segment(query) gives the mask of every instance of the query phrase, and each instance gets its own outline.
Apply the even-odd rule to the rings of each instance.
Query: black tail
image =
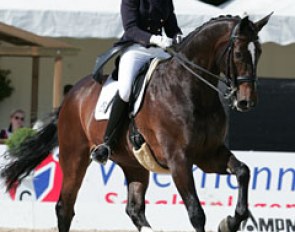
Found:
[[[48,124],[35,135],[27,139],[18,147],[14,149],[9,150],[5,155],[5,159],[8,160],[8,164],[4,166],[1,170],[0,175],[4,179],[6,184],[7,190],[11,189],[16,183],[20,183],[25,177],[29,175],[31,171],[47,157],[54,147],[58,146],[57,131],[57,122],[59,110],[57,110]]]

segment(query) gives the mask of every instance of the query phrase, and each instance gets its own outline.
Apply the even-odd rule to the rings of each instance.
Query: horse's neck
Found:
[[[196,64],[201,66],[211,72],[216,74],[220,73],[219,61],[219,57],[222,49],[221,48],[225,43],[228,39],[230,31],[229,23],[225,22],[221,23],[217,23],[213,25],[208,26],[202,29],[193,36],[184,48],[180,50],[186,57]]]
[[[222,51],[226,41],[227,41],[230,33],[230,29],[228,24],[224,24],[223,26],[219,25],[209,27],[211,28],[204,29],[199,32],[192,38],[180,52],[191,61],[196,64],[201,66],[206,69],[210,72],[216,74],[220,74],[219,60],[220,54]],[[191,89],[190,91],[195,93],[193,97],[203,108],[207,108],[209,112],[216,107],[216,104],[220,104],[218,93],[205,84],[201,81],[196,78],[192,73],[186,72],[185,81],[189,82],[189,85]],[[202,72],[198,71],[197,73],[207,80],[212,84],[216,86],[218,85],[218,80],[215,78],[209,76]],[[182,81],[182,76],[179,81]]]

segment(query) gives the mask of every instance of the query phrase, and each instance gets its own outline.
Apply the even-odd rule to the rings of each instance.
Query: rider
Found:
[[[120,61],[118,75],[118,91],[115,96],[108,124],[104,137],[104,143],[97,146],[91,151],[91,158],[101,163],[105,164],[108,159],[115,144],[122,124],[121,120],[128,109],[128,105],[132,82],[141,67],[149,60],[154,57],[169,58],[169,54],[163,50],[172,45],[172,42],[180,42],[182,32],[178,26],[173,4],[171,0],[122,0],[121,5],[121,15],[123,23],[124,32],[123,37],[119,40],[118,44],[133,42],[133,44],[126,49],[122,55]],[[168,37],[162,35],[163,28]]]

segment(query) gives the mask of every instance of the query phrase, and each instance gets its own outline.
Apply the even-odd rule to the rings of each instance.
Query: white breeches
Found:
[[[146,48],[138,44],[134,44],[126,49],[121,57],[119,65],[118,80],[118,87],[120,96],[123,101],[128,102],[130,96],[132,84],[134,79],[137,75],[141,67],[152,58],[158,57],[163,58],[168,58],[171,56],[161,48],[155,47]]]

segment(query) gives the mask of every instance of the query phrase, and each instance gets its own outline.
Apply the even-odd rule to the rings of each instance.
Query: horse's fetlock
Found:
[[[203,209],[201,208],[199,209],[194,210],[191,212],[189,212],[189,216],[192,224],[196,229],[199,228],[204,228],[205,223],[206,219],[205,213]],[[197,231],[199,231],[198,229]]]
[[[125,210],[127,214],[127,215],[131,217],[132,216],[137,215],[143,210],[141,205],[132,204],[128,204]]]
[[[130,206],[127,205],[125,209],[126,214],[130,217],[131,215],[131,211]]]
[[[55,206],[55,211],[57,215],[61,215],[62,211],[61,213],[62,209],[62,202],[60,201],[58,201]]]
[[[241,221],[246,220],[249,216],[249,210],[246,208],[237,208],[235,212],[235,217],[239,220]]]

